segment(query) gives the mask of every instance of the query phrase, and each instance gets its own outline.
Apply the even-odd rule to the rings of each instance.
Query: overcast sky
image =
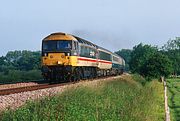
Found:
[[[174,38],[180,35],[180,0],[27,0],[3,0],[0,4],[0,55],[5,55],[8,51],[13,50],[41,50],[41,41],[44,37],[53,32],[64,32],[77,35],[78,36],[93,42],[94,43],[112,51],[116,51],[123,48],[131,48],[135,45],[141,42],[145,44],[149,44],[161,46],[167,42],[169,38]]]

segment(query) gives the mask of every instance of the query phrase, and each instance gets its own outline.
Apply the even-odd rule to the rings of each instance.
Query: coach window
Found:
[[[96,58],[96,53],[94,49],[90,49],[90,57],[92,58]]]
[[[112,58],[110,54],[108,53],[107,53],[100,51],[99,53],[100,57],[99,58],[103,60],[111,61]]]
[[[85,56],[88,57],[89,57],[89,48],[87,47],[85,47]]]
[[[113,57],[113,61],[114,61],[118,62],[118,58],[114,56]]]

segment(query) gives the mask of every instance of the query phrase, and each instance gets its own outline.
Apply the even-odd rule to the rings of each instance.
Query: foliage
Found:
[[[165,50],[179,50],[180,48],[180,37],[176,37],[176,39],[172,39],[174,40],[170,39],[168,40],[167,44],[165,44],[162,48]]]
[[[27,70],[25,71],[29,70],[38,69],[40,68],[40,51],[35,51],[35,52],[24,50],[22,51],[9,51],[6,55],[5,59],[6,63],[9,63],[7,64],[12,66],[17,70]]]
[[[144,73],[143,68],[146,62],[149,58],[150,57],[155,53],[157,52],[157,48],[153,47],[149,45],[143,45],[141,42],[140,44],[134,47],[133,46],[133,50],[131,54],[130,67],[130,68],[133,73],[137,72],[135,73],[139,73],[139,74],[144,76]]]
[[[171,116],[171,120],[174,121],[179,121],[180,119],[180,79],[175,79],[176,78],[172,79],[167,79],[168,93],[168,99],[170,110]]]
[[[153,47],[149,45],[143,45],[141,42],[140,44],[134,47],[132,53],[131,52],[130,68],[133,73],[137,73],[141,75],[147,79],[148,80],[150,80],[154,78],[160,78],[160,76],[167,76],[171,74],[172,70],[172,63],[167,56],[162,53],[158,51],[157,47]]]
[[[0,75],[0,84],[14,83],[21,82],[27,82],[31,80],[31,81],[33,80],[37,80],[42,79],[41,72],[40,70],[33,70],[27,71],[13,70],[9,70],[8,73],[5,74],[1,72]]]
[[[173,69],[174,75],[180,75],[180,37],[176,37],[176,39],[171,40],[171,39],[166,43],[168,44],[165,44],[162,48],[162,52],[164,53],[169,57],[173,64]]]
[[[62,93],[61,95],[40,100],[34,103],[32,101],[25,106],[14,111],[9,110],[2,114],[2,121],[11,120],[31,121],[44,120],[61,120],[65,121],[74,120],[93,120],[91,121],[101,120],[105,121],[109,120],[118,121],[116,120],[124,121],[128,121],[132,120],[137,121],[142,121],[146,120],[153,121],[164,121],[164,114],[163,91],[163,85],[156,81],[151,82],[146,84],[148,85],[143,86],[137,81],[123,79],[117,79],[108,82],[104,82],[100,85],[85,86],[81,86],[76,88],[72,88]]]
[[[131,54],[132,50],[128,49],[124,49],[120,50],[116,52],[115,53],[122,57],[125,61],[126,63],[126,70],[129,70],[129,63],[131,59]]]
[[[159,52],[155,53],[153,56],[149,57],[149,58],[145,63],[143,68],[144,76],[150,78],[160,78],[158,77],[163,76],[167,77],[170,73],[171,75],[172,69],[173,71],[172,64],[172,63],[168,57],[168,56],[165,55]]]
[[[43,78],[41,77],[40,68],[40,51],[35,51],[35,52],[24,50],[22,51],[10,51],[4,56],[0,57],[0,83],[6,83],[23,81],[33,80]]]

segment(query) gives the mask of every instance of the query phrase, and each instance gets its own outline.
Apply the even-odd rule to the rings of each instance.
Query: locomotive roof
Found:
[[[112,53],[112,52],[104,48],[94,44],[94,43],[91,42],[81,38],[73,35],[78,41],[78,42],[90,45],[91,46],[93,46],[97,48],[98,49],[104,50],[108,52]]]
[[[102,47],[98,46],[98,49],[104,50],[110,53],[112,53],[112,52]]]
[[[73,40],[77,41],[78,40],[74,37],[72,35],[60,32],[56,32],[58,33],[53,33],[44,38],[43,41],[52,40],[60,40],[58,39],[63,40]]]
[[[95,44],[91,42],[76,36],[73,35],[71,35],[77,39],[79,43],[83,43],[88,45],[93,46],[97,48],[97,44],[96,46]]]

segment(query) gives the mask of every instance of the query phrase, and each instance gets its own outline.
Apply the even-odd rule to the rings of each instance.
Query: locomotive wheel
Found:
[[[79,68],[75,68],[72,75],[71,80],[73,82],[79,81],[80,79],[80,69]]]
[[[64,76],[64,81],[69,82],[73,81],[72,80],[72,74],[67,75],[65,78]]]

